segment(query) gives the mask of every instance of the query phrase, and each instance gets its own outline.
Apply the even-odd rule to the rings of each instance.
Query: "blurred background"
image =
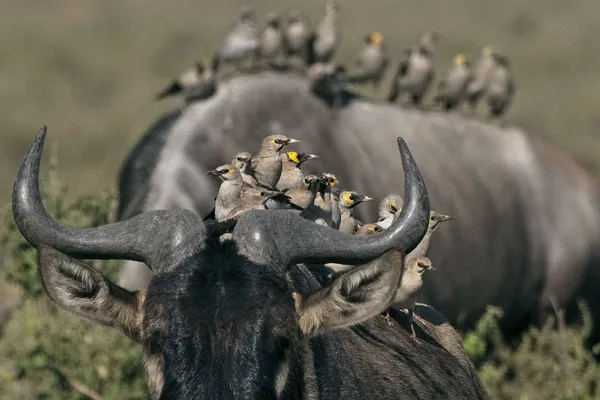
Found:
[[[53,210],[77,221],[101,222],[112,203],[114,190],[118,171],[124,156],[156,118],[179,105],[178,100],[153,101],[153,95],[198,59],[209,59],[243,3],[254,7],[261,23],[266,12],[273,11],[286,15],[292,8],[305,12],[313,26],[322,14],[323,0],[265,0],[261,1],[205,0],[125,0],[119,1],[57,0],[50,2],[27,0],[0,0],[0,85],[3,95],[0,101],[0,204],[8,206],[13,181],[19,162],[41,124],[50,127],[45,161],[50,155],[56,159],[55,175],[70,188],[65,193],[58,187]],[[500,2],[468,0],[403,2],[396,0],[342,0],[340,21],[343,39],[335,61],[348,64],[354,61],[366,32],[381,31],[393,64],[401,49],[416,44],[422,32],[433,30],[440,34],[435,57],[438,75],[450,64],[455,53],[463,52],[476,59],[484,45],[497,46],[510,57],[517,88],[513,104],[507,113],[507,121],[573,155],[580,164],[597,176],[600,169],[600,112],[600,51],[596,41],[600,35],[600,2],[592,0],[569,2],[554,0],[509,0]],[[5,306],[18,303],[23,294],[29,299],[9,321],[0,342],[0,398],[146,398],[138,351],[114,332],[90,326],[55,309],[35,291],[34,255],[22,246],[24,258],[16,261],[30,270],[13,285],[0,280],[0,324]],[[598,369],[588,353],[575,361],[577,367],[559,375],[572,383],[561,383],[558,398],[586,398],[567,395],[591,396],[589,386],[596,385]],[[492,394],[499,398],[555,398],[533,386],[533,378],[523,375],[524,386],[512,392],[500,389]],[[498,370],[482,369],[488,388],[501,387],[505,376]],[[394,64],[377,95],[368,87],[362,93],[382,99],[387,95]],[[0,254],[8,253],[22,245],[11,235],[0,244]],[[519,365],[552,363],[533,361],[522,354],[504,367],[516,369]],[[85,195],[96,196],[74,206],[62,204]],[[68,366],[74,372],[57,370],[57,365]],[[495,325],[486,319],[482,332]],[[560,342],[577,341],[576,333]],[[74,350],[85,341],[87,350]],[[111,345],[120,350],[107,354]],[[527,351],[532,355],[535,351],[530,343]],[[115,265],[103,265],[109,272]],[[430,103],[433,90],[425,101]]]

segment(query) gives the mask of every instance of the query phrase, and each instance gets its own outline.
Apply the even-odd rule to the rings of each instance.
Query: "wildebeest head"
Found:
[[[303,342],[291,294],[299,289],[285,274],[298,263],[334,263],[361,264],[374,260],[393,249],[408,253],[416,246],[426,232],[430,210],[428,196],[420,173],[404,141],[397,139],[405,175],[405,204],[397,221],[388,230],[363,237],[353,236],[319,225],[286,211],[250,211],[234,223],[205,225],[200,216],[189,210],[156,210],[143,213],[124,221],[89,229],[75,230],[60,225],[46,213],[39,192],[39,167],[46,130],[44,125],[22,162],[13,189],[13,213],[16,224],[25,238],[38,249],[38,261],[41,277],[47,294],[64,309],[105,325],[117,328],[144,346],[147,368],[156,393],[162,393],[161,398],[273,398],[277,394],[298,391],[293,385],[302,379],[281,379],[298,373],[298,354]],[[130,292],[110,282],[98,271],[72,257],[92,259],[127,259],[145,262],[153,271],[153,277],[146,291]],[[233,230],[233,240],[218,240],[225,230]],[[371,289],[377,277],[367,276],[364,283]],[[361,289],[361,283],[354,276],[352,286]]]

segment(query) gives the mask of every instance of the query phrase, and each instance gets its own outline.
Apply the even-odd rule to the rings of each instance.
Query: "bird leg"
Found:
[[[389,311],[387,312],[386,313],[384,317],[388,325],[388,326],[392,326],[393,325],[391,316],[390,315]]]
[[[408,311],[408,316],[409,322],[411,329],[412,334],[411,335],[412,339],[418,343],[418,339],[414,328],[414,304],[412,307],[408,308],[407,313]]]

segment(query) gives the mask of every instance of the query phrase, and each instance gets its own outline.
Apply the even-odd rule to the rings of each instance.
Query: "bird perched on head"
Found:
[[[215,202],[215,209],[214,211],[215,219],[219,222],[226,220],[229,214],[234,210],[242,205],[242,191],[252,188],[250,185],[245,184],[238,169],[230,164],[226,164],[220,166],[213,170],[207,172],[207,174],[218,176],[222,181]]]
[[[339,231],[349,234],[354,234],[360,225],[359,221],[354,218],[352,214],[353,214],[354,207],[363,202],[372,200],[372,198],[367,196],[362,195],[354,191],[342,191],[339,197],[340,219],[340,224]]]
[[[216,91],[216,83],[215,76],[211,68],[203,61],[199,61],[183,73],[155,96],[155,100],[160,100],[169,96],[178,95],[182,95],[187,103],[191,101],[208,98]]]
[[[253,156],[250,163],[250,169],[249,174],[257,181],[259,185],[271,190],[275,190],[277,183],[280,178],[282,170],[282,162],[280,153],[287,145],[300,142],[299,140],[293,139],[280,134],[267,136],[263,141],[259,153]]]
[[[295,56],[305,56],[307,50],[307,46],[311,33],[308,27],[304,15],[298,11],[293,11],[289,14],[287,27],[284,33],[284,42],[286,53],[288,57]]]
[[[466,98],[472,110],[475,110],[476,107],[480,98],[486,93],[491,73],[495,65],[492,47],[486,45],[483,49],[480,57],[475,64],[472,71],[473,78],[466,88]]]
[[[308,175],[303,178],[302,183],[300,187],[290,189],[285,192],[285,195],[289,197],[291,203],[305,210],[312,206],[314,202],[316,194],[319,189],[320,182],[319,178],[315,175]]]
[[[317,26],[315,30],[309,39],[308,46],[308,55],[307,64],[311,65],[316,62],[327,62],[331,60],[340,42],[340,33],[337,25],[337,21],[339,10],[339,5],[336,0],[326,0],[325,7],[325,12],[323,17]]]
[[[330,173],[325,173],[318,176],[319,186],[312,206],[306,209],[305,213],[303,213],[303,217],[316,223],[338,229],[341,220],[341,216],[339,206],[339,194],[340,196],[339,182],[336,176]]]
[[[423,256],[419,257],[411,258],[406,257],[408,261],[405,262],[403,271],[399,286],[396,291],[393,299],[391,303],[391,307],[397,309],[407,312],[413,340],[417,339],[413,324],[414,322],[414,306],[423,285],[423,275],[429,271],[435,271],[429,258]],[[389,313],[386,318],[390,324]]]
[[[267,59],[272,61],[277,59],[280,55],[283,49],[283,34],[280,28],[280,18],[278,14],[274,13],[269,13],[265,18],[266,22],[266,26],[261,35],[260,39],[259,54],[263,59]]]
[[[243,181],[250,185],[254,187],[258,186],[258,183],[249,173],[250,162],[252,158],[251,154],[247,152],[241,152],[236,154],[231,164],[240,171],[241,176]]]
[[[355,235],[358,236],[367,236],[372,234],[377,233],[383,230],[384,229],[375,224],[365,224],[363,225],[362,225],[356,230]]]
[[[213,70],[217,71],[221,64],[225,62],[235,63],[239,67],[241,62],[247,59],[254,58],[260,45],[260,33],[256,23],[256,16],[254,10],[247,6],[241,7],[238,20],[230,29],[221,43],[213,60]]]
[[[280,177],[276,185],[276,189],[283,191],[295,188],[298,188],[302,186],[304,177],[300,168],[305,161],[321,158],[317,155],[305,153],[299,153],[291,151],[285,153],[281,154],[282,165],[282,169]]]
[[[242,191],[240,204],[228,213],[225,220],[228,220],[238,218],[245,213],[252,210],[275,209],[292,210],[300,213],[302,209],[292,204],[289,197],[283,193],[270,191],[262,188],[248,188]]]
[[[406,50],[404,53],[392,82],[392,89],[388,99],[389,102],[394,102],[404,93],[408,93],[411,97],[412,103],[416,105],[420,104],[434,77],[434,68],[432,46],[421,44],[414,49]]]
[[[365,46],[361,51],[356,61],[359,68],[358,73],[348,78],[350,83],[372,82],[374,89],[378,88],[381,80],[388,64],[388,58],[386,54],[386,50],[383,44],[383,36],[378,32],[374,32],[365,36]]]
[[[427,256],[430,247],[432,234],[435,232],[442,222],[447,221],[452,219],[452,217],[442,214],[432,210],[430,214],[428,226],[426,233],[415,249],[414,249],[406,256],[406,260],[422,256]]]
[[[515,91],[514,79],[510,70],[510,64],[507,56],[494,51],[493,56],[495,64],[490,74],[486,96],[486,100],[490,110],[490,117],[501,117],[510,105]]]
[[[378,213],[379,219],[375,224],[382,228],[386,229],[390,227],[393,221],[395,216],[401,211],[403,204],[403,199],[400,195],[396,194],[391,194],[382,199],[378,207]]]
[[[472,78],[471,66],[469,60],[462,54],[457,54],[453,60],[453,66],[446,71],[442,79],[438,85],[438,92],[435,101],[441,105],[444,109],[449,110],[454,108],[459,105],[464,98],[467,88]]]

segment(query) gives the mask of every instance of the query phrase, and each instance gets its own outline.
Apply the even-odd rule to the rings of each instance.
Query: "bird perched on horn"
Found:
[[[302,186],[304,177],[301,170],[302,164],[307,161],[320,158],[318,155],[288,151],[288,152],[281,154],[282,168],[280,177],[276,185],[276,189],[284,191],[295,188],[299,188]]]
[[[352,216],[354,209],[360,203],[372,200],[372,198],[358,193],[354,191],[342,191],[339,197],[340,219],[339,231],[349,234],[354,234],[361,224],[361,223]]]
[[[446,71],[438,85],[438,92],[435,99],[435,102],[441,105],[444,109],[449,110],[457,107],[464,98],[466,93],[466,90],[473,77],[470,62],[463,54],[459,54],[454,57],[452,67]]]
[[[279,134],[267,136],[262,142],[260,150],[257,154],[253,156],[250,162],[249,174],[257,181],[259,185],[271,190],[275,190],[277,183],[281,177],[282,167],[281,152],[287,145],[300,142],[298,140]]]

